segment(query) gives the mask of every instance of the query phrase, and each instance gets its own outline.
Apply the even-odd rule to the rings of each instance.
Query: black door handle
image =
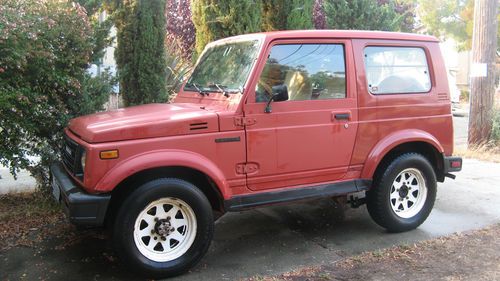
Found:
[[[350,114],[348,113],[339,113],[334,115],[335,119],[340,120],[349,120],[350,118]]]

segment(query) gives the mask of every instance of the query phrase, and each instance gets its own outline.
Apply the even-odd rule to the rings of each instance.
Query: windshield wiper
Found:
[[[214,87],[218,89],[218,92],[223,93],[223,94],[225,97],[229,97],[230,94],[241,93],[243,92],[242,89],[228,89],[228,87],[227,86],[216,83],[208,85],[210,87]]]
[[[198,93],[203,96],[207,95],[208,97],[209,93],[200,89],[196,84],[197,83],[187,83],[186,86],[191,87],[191,86],[195,88]]]
[[[225,92],[225,91],[222,87],[226,88],[227,87],[218,84],[214,84],[214,86],[218,88],[220,91],[225,97],[229,97],[229,94]]]

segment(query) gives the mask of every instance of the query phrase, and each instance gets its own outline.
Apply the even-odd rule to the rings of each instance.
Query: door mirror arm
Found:
[[[281,101],[285,101],[289,99],[287,87],[286,85],[278,85],[272,87],[272,95],[269,99],[266,105],[264,112],[267,113],[271,113],[272,111],[271,102],[273,101],[277,101],[277,102]]]

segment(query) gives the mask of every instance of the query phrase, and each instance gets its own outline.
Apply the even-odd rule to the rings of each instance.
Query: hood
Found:
[[[68,127],[75,134],[87,142],[94,143],[126,140],[169,136],[211,132],[215,132],[219,130],[217,114],[200,108],[200,105],[190,104],[149,104],[147,105],[135,106],[112,111],[103,112],[76,118],[71,120]]]

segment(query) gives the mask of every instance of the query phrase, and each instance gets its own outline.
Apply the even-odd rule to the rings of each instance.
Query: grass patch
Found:
[[[20,193],[0,195],[0,222],[4,222],[13,219],[38,217],[49,215],[61,212],[60,207],[50,198],[40,192],[35,192],[31,193]]]
[[[463,147],[456,147],[454,151],[454,155],[460,156],[464,158],[470,158],[487,161],[493,162],[500,163],[500,146],[483,145],[478,147],[469,148]]]

